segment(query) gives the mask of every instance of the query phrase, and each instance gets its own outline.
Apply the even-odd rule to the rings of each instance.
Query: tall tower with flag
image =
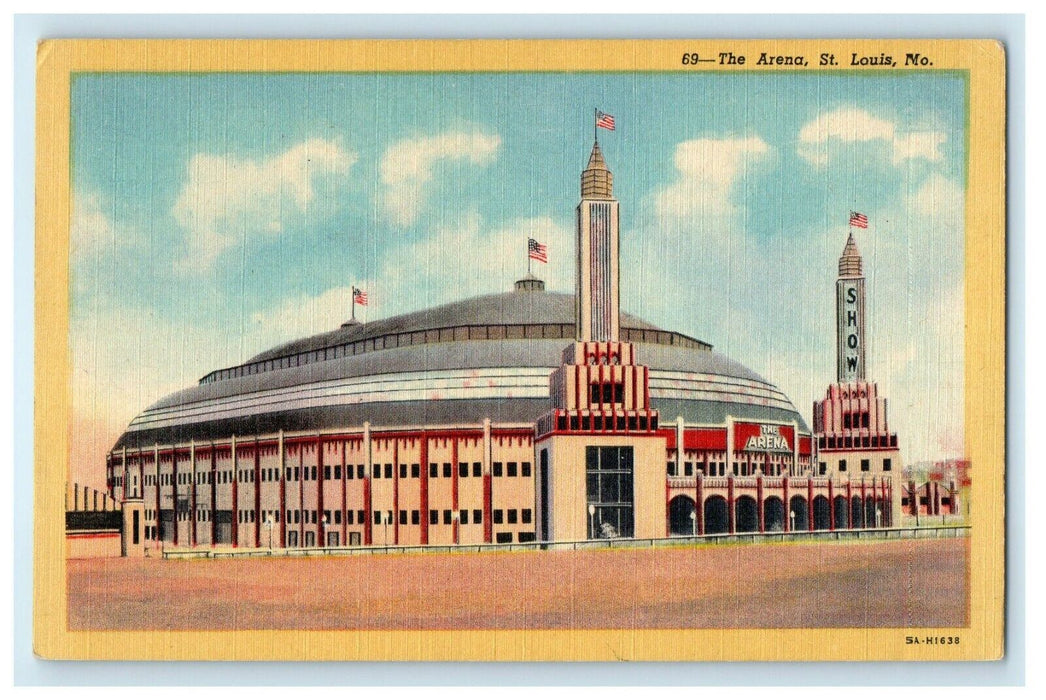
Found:
[[[658,429],[658,412],[650,405],[649,368],[638,363],[635,345],[620,340],[619,275],[619,203],[613,198],[613,177],[596,140],[581,178],[581,198],[577,208],[576,341],[563,350],[562,363],[550,376],[550,411],[538,420],[535,443],[538,465],[536,482],[537,528],[539,540],[573,541],[606,537],[663,537],[666,515],[664,458],[667,438]],[[596,128],[614,129],[613,117],[596,111]]]
[[[887,399],[880,395],[877,382],[868,381],[866,363],[865,280],[862,260],[852,228],[867,228],[868,220],[864,215],[851,211],[850,224],[851,230],[839,260],[835,294],[836,302],[837,348],[837,379],[827,389],[825,399],[813,403],[814,430],[819,456],[814,473],[844,479],[849,493],[840,508],[845,507],[850,522],[862,522],[866,524],[897,523],[901,502],[901,489],[890,488],[892,499],[875,507],[875,512],[855,512],[850,504],[865,503],[862,495],[855,497],[856,492],[880,489],[883,482],[897,483],[902,467],[897,433],[891,431],[887,414]]]
[[[619,203],[613,196],[613,175],[608,168],[597,140],[594,144],[587,166],[581,176],[581,200],[576,209],[578,262],[576,280],[576,308],[577,338],[582,341],[616,341],[619,336],[620,295],[619,290]]]

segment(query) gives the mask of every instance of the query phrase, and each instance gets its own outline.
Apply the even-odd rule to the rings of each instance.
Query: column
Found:
[[[277,443],[278,455],[277,463],[279,467],[279,507],[280,509],[277,521],[280,525],[279,543],[281,548],[286,548],[287,544],[286,540],[288,515],[286,493],[286,470],[285,457],[284,434],[282,428],[278,433]]]

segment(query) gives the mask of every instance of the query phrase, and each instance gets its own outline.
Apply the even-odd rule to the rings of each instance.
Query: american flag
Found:
[[[363,306],[368,306],[368,296],[366,292],[353,286],[352,288],[353,298],[353,303]]]
[[[528,238],[528,258],[547,264],[547,247],[532,238]]]
[[[596,127],[603,128],[609,130],[615,130],[615,121],[612,115],[597,110],[597,116]]]
[[[868,228],[868,220],[867,216],[858,212],[852,211],[850,213],[849,225],[852,227],[856,227],[866,229]]]

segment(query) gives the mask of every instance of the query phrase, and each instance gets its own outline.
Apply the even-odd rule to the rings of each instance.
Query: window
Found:
[[[309,479],[314,481],[317,480],[317,468],[315,465],[311,467],[311,479]]]
[[[340,525],[342,521],[342,512],[339,510],[334,511],[334,524]]]
[[[419,525],[420,521],[420,514],[419,510],[411,510],[411,525]]]
[[[445,509],[443,512],[443,524],[447,525],[451,524],[451,510]]]
[[[862,472],[868,472],[870,469],[870,459],[861,459],[860,464]]]
[[[384,470],[384,478],[389,479],[393,478],[392,469],[392,464],[386,463]]]
[[[512,532],[501,532],[496,534],[496,543],[512,543]]]
[[[438,465],[435,463],[430,463],[429,468],[429,478],[438,478]]]
[[[452,478],[452,467],[451,463],[443,463],[443,478]]]
[[[885,458],[883,461],[883,471],[891,471],[892,467],[892,458]]]
[[[399,510],[399,525],[407,525],[407,511],[403,510]]]
[[[352,510],[346,511],[346,516],[345,520],[347,525],[354,525],[354,516],[355,512]]]
[[[667,462],[666,470],[666,474],[671,477],[674,473],[674,462]]]
[[[500,509],[493,509],[493,524],[503,524],[503,511]]]
[[[518,511],[515,509],[509,509],[507,512],[507,522],[510,524],[516,524],[518,521]]]
[[[382,520],[380,511],[374,511],[373,516],[373,520],[375,525],[380,525]]]
[[[420,465],[416,463],[411,465],[411,478],[420,478]]]
[[[822,461],[819,464],[819,474],[824,475],[826,474],[826,462]]]
[[[838,471],[840,472],[844,472],[847,470],[847,466],[846,461],[845,459],[840,459],[839,462]]]
[[[336,465],[334,469],[334,480],[341,480],[342,476],[342,470],[340,465]]]
[[[399,464],[399,477],[404,480],[407,476],[407,464]]]
[[[458,469],[458,474],[460,478],[464,478],[468,477],[469,471],[467,462],[459,462]]]
[[[503,466],[501,462],[493,462],[493,477],[501,477],[502,475]]]
[[[483,513],[481,509],[474,509],[472,512],[472,519],[474,524],[481,524],[483,520],[482,513]]]
[[[593,506],[593,513],[590,517],[587,513],[589,538],[595,539],[612,532],[621,537],[632,537],[634,530],[633,490],[633,448],[628,446],[588,446],[586,450],[586,493],[588,505]]]
[[[330,480],[331,478],[331,467],[329,466],[324,466],[323,475],[323,479],[326,480]]]
[[[521,514],[521,522],[525,524],[530,524],[532,521],[532,509],[522,509]]]
[[[507,477],[516,477],[518,472],[518,466],[516,462],[507,462]]]
[[[482,466],[480,462],[473,462],[473,468],[472,477],[480,477],[482,473]]]
[[[374,464],[372,469],[373,479],[381,479],[381,468],[379,464]]]
[[[693,462],[684,462],[684,475],[690,477],[688,476],[693,476],[694,472],[694,466]]]
[[[531,469],[531,462],[523,462],[521,466],[521,475],[524,477],[531,477],[532,472]]]
[[[360,525],[364,524],[366,520],[365,515],[365,510],[357,510],[357,521]]]
[[[361,480],[365,478],[365,465],[359,464],[357,467],[357,478]]]
[[[429,521],[432,526],[438,524],[438,511],[433,509],[434,510],[430,510],[429,517]]]
[[[460,510],[459,515],[459,519],[461,524],[468,524],[468,520],[469,510]]]

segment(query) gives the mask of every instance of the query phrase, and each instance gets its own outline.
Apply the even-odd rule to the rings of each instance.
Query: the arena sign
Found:
[[[738,424],[735,429],[737,433],[735,440],[736,445],[744,451],[789,453],[793,451],[794,431],[790,426],[784,426],[768,424]]]

